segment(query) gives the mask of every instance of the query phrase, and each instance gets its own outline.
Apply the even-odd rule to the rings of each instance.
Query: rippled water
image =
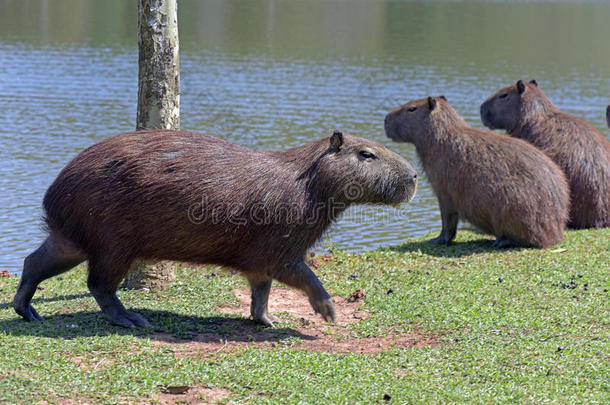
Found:
[[[608,133],[604,123],[605,106],[610,102],[610,57],[607,46],[610,35],[610,8],[600,2],[527,2],[310,1],[180,1],[181,68],[181,119],[183,129],[200,131],[255,148],[277,150],[295,146],[326,135],[335,128],[384,143],[412,161],[421,170],[412,146],[392,143],[383,136],[383,117],[388,110],[411,99],[443,93],[470,124],[481,127],[477,107],[492,92],[521,78],[535,78],[553,101],[567,112],[581,116]],[[43,240],[41,200],[47,187],[69,159],[89,144],[134,128],[137,85],[136,2],[79,0],[41,1],[4,1],[0,5],[0,267],[19,272],[23,257]],[[352,208],[330,231],[324,241],[352,251],[397,244],[416,235],[441,229],[436,201],[423,175],[415,201],[398,209],[369,206]]]

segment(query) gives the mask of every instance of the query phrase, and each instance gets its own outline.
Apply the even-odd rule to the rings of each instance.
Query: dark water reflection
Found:
[[[444,94],[469,123],[479,127],[478,105],[493,91],[520,78],[535,78],[558,106],[604,129],[604,108],[610,101],[610,55],[608,48],[610,9],[603,1],[555,2],[331,1],[180,1],[180,19],[182,86],[182,128],[196,130],[256,148],[278,150],[319,138],[336,128],[382,142],[418,164],[412,146],[388,142],[383,135],[383,116],[388,110],[412,98]],[[0,268],[19,271],[23,257],[43,238],[40,222],[42,197],[46,188],[71,157],[90,144],[134,127],[137,84],[137,21],[135,2],[99,0],[7,1],[0,3],[0,201]],[[400,209],[359,206],[349,211],[331,230],[325,239],[351,251],[398,244],[411,236],[440,229],[436,201],[423,177],[416,200]]]

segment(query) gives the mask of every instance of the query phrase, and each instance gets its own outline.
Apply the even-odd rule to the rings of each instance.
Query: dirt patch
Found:
[[[185,386],[183,387],[163,387],[160,393],[153,397],[125,397],[117,402],[122,403],[145,404],[160,404],[164,405],[175,404],[194,404],[201,405],[224,404],[228,398],[232,395],[231,391],[218,387],[211,388],[203,387],[193,387]],[[72,405],[87,405],[101,402],[96,399],[92,399],[76,396],[69,398],[64,398],[53,393],[50,398],[40,401],[40,404],[49,405],[53,404]]]
[[[292,346],[301,349],[319,352],[336,353],[375,353],[394,348],[424,347],[439,345],[436,337],[418,333],[400,334],[389,331],[386,337],[363,338],[357,337],[346,326],[367,318],[371,315],[362,309],[362,300],[348,301],[341,297],[333,297],[336,310],[336,324],[325,323],[311,308],[306,296],[297,290],[278,288],[272,288],[269,305],[269,311],[276,320],[276,328],[263,328],[250,320],[234,319],[222,320],[218,326],[218,332],[197,334],[189,339],[182,339],[166,333],[152,334],[153,344],[181,344],[177,355],[188,356],[198,355],[206,357],[211,353],[230,350],[251,345],[262,347]],[[223,312],[249,317],[250,295],[249,289],[232,291],[240,302],[240,306],[219,308]]]
[[[224,403],[227,398],[231,396],[231,391],[223,388],[216,387],[212,388],[202,387],[167,387],[159,395],[149,401],[144,401],[149,403],[162,404],[213,404]]]
[[[269,313],[277,319],[279,318],[280,322],[276,322],[276,327],[281,327],[281,319],[286,315],[291,319],[295,320],[304,327],[308,326],[323,325],[327,328],[329,324],[325,323],[320,316],[313,311],[307,297],[298,290],[279,288],[272,288],[270,293],[269,306]],[[344,326],[370,317],[369,313],[361,309],[362,302],[352,301],[348,302],[343,297],[333,297],[336,311],[336,326]],[[244,289],[242,290],[233,290],[232,293],[239,299],[240,303],[239,307],[224,307],[218,309],[222,312],[241,315],[247,318],[250,316],[250,289]]]
[[[40,401],[39,404],[44,405],[60,404],[65,405],[90,405],[99,402],[94,399],[92,399],[76,396],[69,398],[62,397],[52,393],[47,398]]]

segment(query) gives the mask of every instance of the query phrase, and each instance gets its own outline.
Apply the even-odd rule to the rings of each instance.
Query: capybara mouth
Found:
[[[484,111],[484,107],[482,105],[480,113],[481,119],[481,120],[484,126],[492,130],[494,130],[499,129],[495,127],[491,121],[491,119],[488,112]]]
[[[416,194],[418,182],[417,180],[417,176],[415,175],[412,182],[408,183],[408,185],[406,189],[406,195],[401,204],[406,203],[408,203],[412,201]]]
[[[411,179],[406,181],[404,189],[397,200],[388,203],[392,205],[397,206],[408,203],[413,200],[416,194],[417,188],[417,175],[415,174]]]
[[[405,140],[400,137],[401,136],[394,133],[390,133],[386,132],[386,134],[392,141],[397,142],[406,142]]]
[[[394,130],[387,130],[386,128],[386,136],[392,140],[393,141],[398,143],[402,143],[409,142],[405,139],[408,139],[408,134],[405,133],[401,134],[398,131]]]
[[[386,136],[394,141],[399,141],[398,134],[398,133],[392,124],[392,120],[390,119],[390,115],[388,114],[385,119],[384,122],[384,129]]]

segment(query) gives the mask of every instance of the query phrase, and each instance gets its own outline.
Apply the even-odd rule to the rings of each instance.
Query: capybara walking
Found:
[[[593,126],[582,120],[564,113],[555,106],[533,80],[527,84],[520,80],[516,84],[502,89],[487,99],[480,107],[482,123],[491,129],[505,129],[510,136],[526,140],[540,149],[556,163],[564,172],[570,185],[571,207],[569,226],[573,228],[593,228],[610,226],[610,142]]]
[[[66,271],[85,260],[89,264],[88,286],[102,310],[112,323],[126,327],[148,326],[147,320],[137,313],[127,311],[116,296],[117,287],[135,260],[162,259],[222,265],[242,272],[249,281],[252,294],[251,313],[254,320],[272,326],[266,304],[273,279],[303,290],[315,311],[328,321],[335,320],[334,305],[319,279],[304,262],[305,253],[339,214],[353,203],[380,203],[395,204],[412,199],[416,188],[416,174],[414,168],[400,156],[377,143],[340,132],[296,148],[275,152],[258,151],[206,135],[182,131],[156,130],[123,134],[97,143],[77,155],[62,171],[47,191],[43,203],[49,235],[42,245],[25,259],[23,273],[14,301],[15,311],[27,320],[42,320],[29,302],[41,281]]]
[[[466,220],[488,233],[496,236],[495,247],[505,247],[518,245],[545,248],[562,241],[569,210],[569,199],[567,183],[561,170],[545,155],[527,142],[471,127],[456,112],[443,97],[429,98],[410,102],[390,112],[385,119],[386,135],[394,141],[413,143],[438,200],[442,219],[442,232],[433,242],[447,244],[454,239],[459,219]]]

